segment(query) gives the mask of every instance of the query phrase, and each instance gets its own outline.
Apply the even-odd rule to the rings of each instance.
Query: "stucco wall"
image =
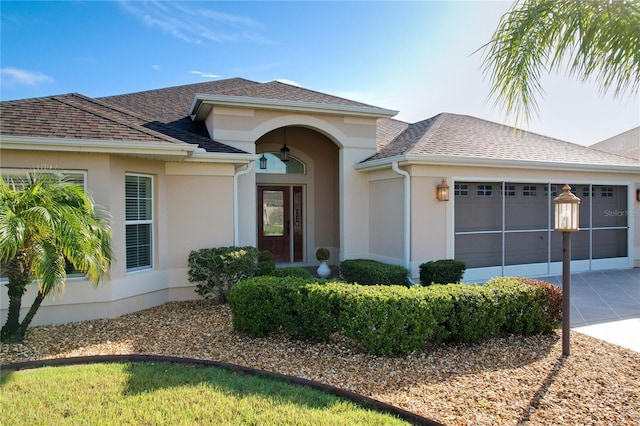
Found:
[[[404,212],[403,179],[394,173],[395,177],[385,174],[369,182],[370,199],[369,203],[370,225],[370,242],[371,258],[388,263],[399,264],[403,263],[404,238],[403,225]]]
[[[28,152],[2,150],[2,168],[31,168],[47,165],[57,169],[86,171],[86,185],[97,203],[103,206],[111,215],[114,260],[110,276],[95,287],[83,277],[72,277],[68,279],[65,292],[44,301],[32,324],[61,323],[84,319],[112,317],[171,301],[198,297],[187,279],[187,256],[191,249],[233,244],[233,165],[175,164],[129,157],[98,154]],[[154,193],[153,268],[134,272],[126,272],[125,225],[125,176],[128,172],[152,176]],[[35,284],[30,286],[23,299],[24,314],[36,296],[37,288]],[[0,288],[0,319],[4,322],[7,306],[6,286]]]
[[[252,153],[256,152],[256,142],[273,130],[288,126],[299,128],[306,128],[326,136],[326,141],[335,145],[339,150],[337,162],[326,162],[327,167],[337,167],[337,173],[332,169],[323,170],[324,166],[315,167],[317,175],[314,179],[314,202],[321,203],[316,209],[315,224],[309,224],[314,228],[315,247],[328,246],[332,252],[332,263],[345,258],[369,257],[369,216],[362,211],[367,207],[369,194],[367,177],[354,169],[353,165],[376,153],[376,118],[356,117],[318,113],[310,114],[292,111],[273,111],[261,109],[241,108],[230,108],[222,106],[215,106],[205,121],[211,135],[216,140]],[[253,217],[242,217],[242,227],[255,229],[256,219],[255,191],[249,195],[248,188],[244,187],[241,193],[241,212],[253,211]],[[319,145],[320,151],[314,152],[315,146],[306,148],[322,162],[323,148]],[[328,221],[339,224],[339,230],[333,229],[327,230]],[[341,189],[337,192],[337,203],[333,191],[336,187]],[[307,252],[307,260],[314,261],[312,255]],[[276,139],[275,144],[281,147],[282,141]],[[288,147],[297,147],[287,142]]]

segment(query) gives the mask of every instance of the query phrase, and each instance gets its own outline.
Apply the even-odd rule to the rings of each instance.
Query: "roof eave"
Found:
[[[561,166],[563,171],[581,171],[604,172],[635,173],[640,172],[640,166],[626,165],[594,164],[584,163],[585,164],[575,163],[507,159],[503,160],[466,157],[440,156],[401,155],[369,161],[357,164],[354,167],[358,170],[365,172],[373,171],[391,167],[391,163],[396,161],[405,165],[469,166],[499,168],[523,169],[556,170]]]
[[[397,115],[399,111],[391,110],[375,107],[325,104],[297,101],[251,97],[205,94],[196,94],[192,103],[189,114],[194,121],[202,121],[207,117],[214,105],[239,108],[267,109],[271,110],[310,113],[317,113],[375,118],[389,118]]]
[[[112,140],[78,139],[62,138],[38,137],[0,135],[0,147],[4,150],[88,153],[121,155],[167,161],[201,162],[220,163],[246,164],[257,159],[257,155],[253,154],[233,153],[214,153],[208,152],[194,144],[184,143],[177,144],[157,142],[144,142]]]

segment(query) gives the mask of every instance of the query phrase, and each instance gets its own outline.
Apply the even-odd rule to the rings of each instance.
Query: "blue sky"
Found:
[[[481,71],[481,55],[472,53],[488,41],[501,16],[510,6],[511,2],[491,1],[356,2],[334,1],[310,2],[184,1],[22,1],[4,1],[0,2],[1,26],[1,100],[8,100],[75,92],[94,97],[118,94],[225,78],[240,77],[261,82],[281,79],[315,90],[399,111],[398,119],[415,122],[442,112],[465,114],[512,125],[487,99],[489,86]],[[584,145],[588,145],[640,125],[640,101],[638,97],[614,100],[611,95],[601,96],[594,85],[580,83],[563,76],[554,75],[543,78],[546,97],[540,100],[540,116],[528,123],[527,130]]]

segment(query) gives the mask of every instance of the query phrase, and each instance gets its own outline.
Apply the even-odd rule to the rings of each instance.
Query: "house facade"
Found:
[[[640,161],[529,133],[472,117],[446,113],[412,124],[392,119],[397,112],[277,82],[259,83],[242,79],[231,79],[94,99],[75,94],[0,103],[0,170],[4,179],[19,177],[38,167],[47,166],[82,183],[111,215],[115,261],[109,279],[95,288],[81,276],[70,276],[64,295],[44,302],[33,324],[57,323],[94,318],[108,318],[172,301],[198,298],[187,278],[187,257],[192,249],[246,244],[273,252],[279,265],[308,266],[317,264],[315,250],[325,246],[331,251],[330,265],[352,258],[368,258],[407,266],[416,282],[421,262],[452,257],[467,262],[466,282],[502,275],[536,276],[561,271],[561,242],[551,223],[552,199],[567,182],[581,199],[580,231],[573,239],[573,271],[639,267],[640,257]],[[436,189],[444,181],[449,187],[449,201],[437,200]],[[7,307],[6,288],[2,288],[0,305],[3,322]],[[35,286],[25,294],[25,303],[35,298]],[[283,149],[289,161],[282,161]]]

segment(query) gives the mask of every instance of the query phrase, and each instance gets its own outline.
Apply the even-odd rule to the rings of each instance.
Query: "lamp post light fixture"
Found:
[[[267,159],[265,155],[263,153],[259,160],[259,168],[263,170],[267,169]]]
[[[562,354],[569,357],[570,351],[570,282],[571,244],[570,239],[571,233],[579,230],[579,209],[580,199],[571,192],[571,188],[568,184],[564,184],[563,191],[559,196],[554,199],[555,221],[554,227],[555,231],[562,232],[563,246],[563,266],[562,273],[563,277],[562,284],[563,301],[562,312]]]
[[[443,178],[441,183],[437,186],[437,190],[436,195],[438,200],[441,201],[448,201],[449,199],[449,186],[446,182],[444,178]]]

